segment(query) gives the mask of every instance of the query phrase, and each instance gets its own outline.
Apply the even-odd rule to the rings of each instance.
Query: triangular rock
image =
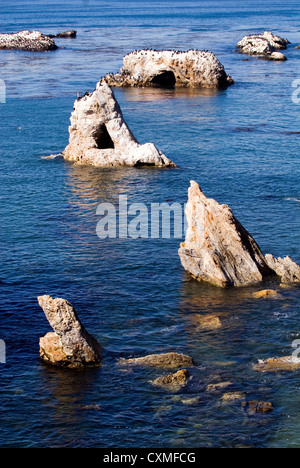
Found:
[[[137,141],[128,127],[124,119],[119,105],[111,88],[104,82],[99,82],[94,92],[86,95],[75,102],[74,109],[71,118],[71,125],[69,128],[69,144],[63,154],[64,158],[80,164],[108,167],[113,166],[142,166],[177,167],[168,158],[151,143],[140,145]]]

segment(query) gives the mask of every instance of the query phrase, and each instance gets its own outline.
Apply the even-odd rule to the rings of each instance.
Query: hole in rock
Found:
[[[171,71],[165,71],[156,76],[152,79],[152,83],[155,85],[163,87],[174,87],[176,83],[176,79],[174,73]]]
[[[105,124],[101,124],[97,130],[94,134],[94,138],[98,149],[114,149],[114,144],[108,132]]]

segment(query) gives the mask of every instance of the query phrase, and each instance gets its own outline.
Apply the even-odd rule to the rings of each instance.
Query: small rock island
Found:
[[[11,34],[0,34],[0,49],[5,49],[10,50],[14,49],[28,51],[36,52],[40,52],[54,50],[58,48],[52,38],[37,31],[30,31],[26,30],[17,33]]]
[[[59,298],[53,299],[48,295],[38,297],[38,302],[45,314],[48,321],[54,331],[48,333],[42,338],[40,338],[40,356],[43,361],[52,365],[67,368],[81,368],[101,365],[101,346],[93,336],[89,334],[81,323],[73,306],[69,302],[64,299]]]
[[[245,54],[259,56],[259,57],[271,60],[283,61],[287,60],[286,56],[282,53],[277,51],[287,49],[287,45],[291,43],[287,40],[275,35],[271,32],[265,31],[264,34],[257,34],[246,36],[236,45],[239,51]]]
[[[195,50],[190,50],[186,52],[181,52],[169,50],[160,51],[152,50],[135,51],[125,56],[123,60],[124,65],[121,69],[119,73],[106,75],[105,80],[110,86],[117,87],[179,87],[202,88],[226,88],[235,82],[227,75],[223,66],[212,52]]]
[[[288,257],[275,259],[271,254],[264,256],[260,248],[251,235],[240,223],[227,205],[221,205],[213,199],[208,199],[195,181],[191,181],[186,208],[186,215],[188,226],[185,242],[180,245],[179,253],[182,265],[196,280],[207,282],[219,287],[244,286],[258,283],[272,276],[280,277],[282,283],[295,283],[300,282],[300,267]]]
[[[151,143],[140,145],[135,138],[126,123],[119,105],[114,95],[113,91],[107,83],[102,81],[98,83],[94,93],[87,93],[84,97],[77,99],[74,105],[74,111],[71,117],[71,125],[69,128],[69,144],[64,151],[63,155],[65,159],[82,165],[91,165],[101,167],[124,166],[138,167],[143,166],[170,167],[177,167],[168,158]]]

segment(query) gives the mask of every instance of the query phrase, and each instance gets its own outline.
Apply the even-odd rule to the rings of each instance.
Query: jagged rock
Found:
[[[173,87],[212,88],[225,88],[234,83],[231,77],[227,75],[223,66],[212,52],[193,50],[182,52],[167,50],[162,51],[150,50],[141,50],[135,51],[125,56],[123,60],[124,65],[121,69],[119,73],[106,75],[105,79],[110,86],[125,87],[133,86],[146,87]]]
[[[265,361],[260,361],[252,367],[254,370],[260,372],[267,372],[296,371],[300,369],[300,359],[296,358],[292,356],[287,356],[279,358],[272,358]]]
[[[190,376],[190,374],[187,369],[182,369],[173,374],[169,374],[161,377],[156,378],[152,383],[153,385],[165,388],[170,388],[173,390],[177,390],[185,386]]]
[[[277,259],[276,270],[270,255],[264,256],[258,245],[246,229],[241,225],[227,205],[221,205],[213,199],[206,198],[198,184],[191,180],[188,202],[186,206],[186,217],[188,225],[185,242],[180,245],[179,253],[182,265],[197,281],[204,281],[220,287],[243,286],[258,283],[269,276],[278,275],[288,281],[298,282],[298,266],[288,258],[283,260]]]
[[[0,49],[15,49],[29,51],[34,51],[38,52],[58,49],[55,43],[50,37],[43,34],[37,31],[32,32],[27,30],[12,34],[0,34]]]
[[[77,34],[77,31],[73,30],[72,31],[68,31],[56,34],[57,35],[48,35],[48,37],[53,38],[76,38]]]
[[[265,290],[259,291],[254,293],[253,296],[255,298],[272,298],[280,296],[280,294],[275,290],[267,289]]]
[[[170,368],[174,368],[191,367],[195,365],[192,358],[184,354],[175,353],[171,352],[171,353],[158,354],[154,354],[143,357],[127,359],[120,359],[119,362],[120,365],[138,365],[154,367]]]
[[[295,48],[299,50],[300,49],[300,45]]]
[[[273,255],[267,254],[265,257],[268,265],[271,269],[275,271],[277,275],[281,278],[281,282],[284,284],[295,283],[300,282],[300,267],[289,257],[275,259]]]
[[[137,141],[128,127],[124,119],[119,105],[111,88],[104,82],[100,82],[93,93],[88,93],[83,97],[76,100],[71,118],[71,125],[69,128],[69,144],[63,153],[64,158],[79,164],[107,167],[112,166],[141,166],[176,167],[168,158],[151,143],[140,145]]]
[[[205,281],[221,287],[249,285],[261,281],[266,276],[272,274],[259,247],[251,236],[243,227],[235,217],[227,205],[221,205],[213,199],[207,199],[196,182],[191,181],[188,202],[186,206],[186,215],[188,226],[185,242],[180,245],[179,254],[183,267],[195,278],[200,281]]]
[[[81,323],[73,306],[66,300],[59,298],[53,299],[49,296],[40,296],[37,301],[44,311],[46,317],[54,331],[49,333],[40,340],[40,357],[47,363],[58,366],[74,368],[81,368],[86,366],[101,365],[101,347],[94,337],[89,334]]]
[[[237,48],[243,53],[250,55],[256,55],[273,60],[287,60],[284,54],[275,51],[286,49],[288,44],[291,43],[287,40],[275,35],[270,32],[264,32],[264,34],[258,34],[246,36],[237,44]]]

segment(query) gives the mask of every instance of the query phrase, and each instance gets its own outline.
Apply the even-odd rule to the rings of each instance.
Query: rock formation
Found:
[[[280,296],[280,295],[276,290],[266,289],[267,290],[262,290],[254,293],[253,296],[253,297],[258,299],[263,298],[276,298]]]
[[[282,50],[287,48],[287,45],[291,43],[287,40],[275,35],[270,32],[263,32],[265,33],[260,35],[258,34],[254,35],[246,36],[237,44],[237,48],[243,53],[250,55],[255,55],[272,60],[281,60],[279,61],[287,60],[284,54],[277,51]]]
[[[190,376],[190,374],[187,369],[182,369],[173,374],[165,375],[161,377],[156,378],[152,383],[154,385],[159,387],[172,389],[173,391],[178,390],[185,386],[187,383]]]
[[[89,334],[81,323],[73,306],[65,300],[59,298],[53,299],[49,296],[38,297],[39,304],[42,308],[54,332],[50,332],[40,339],[40,356],[42,360],[50,364],[63,367],[76,368],[99,365],[101,364],[101,348],[98,342]]]
[[[125,56],[123,60],[124,65],[118,74],[110,74],[105,77],[106,82],[112,86],[121,87],[127,87],[131,86],[140,87],[172,87],[211,88],[225,88],[234,82],[226,73],[223,66],[212,52],[194,50],[190,50],[186,52],[145,50],[139,50],[131,53]]]
[[[124,359],[119,360],[119,365],[128,365],[128,364],[154,367],[171,368],[175,368],[190,367],[194,366],[193,359],[189,356],[182,354],[171,352],[170,353],[158,354],[154,354],[143,357],[138,358]]]
[[[213,199],[207,199],[196,182],[191,181],[188,202],[186,206],[186,215],[188,226],[185,242],[181,244],[179,251],[182,266],[197,280],[207,282],[220,287],[243,286],[259,283],[268,277],[277,275],[281,277],[281,281],[300,282],[300,267],[293,262],[289,257],[271,261],[274,257],[268,255],[264,256],[256,242],[235,217],[228,205],[221,205]]]
[[[77,35],[77,31],[73,30],[69,31],[67,31],[60,33],[59,33],[55,35],[49,34],[48,37],[53,38],[76,38]]]
[[[112,90],[105,82],[99,82],[94,93],[89,93],[75,102],[74,109],[71,118],[71,125],[69,128],[69,144],[63,153],[65,159],[81,164],[107,167],[112,166],[142,166],[177,167],[168,158],[151,143],[140,145],[137,141],[128,127],[123,117],[121,110]]]
[[[27,30],[12,34],[0,34],[0,49],[15,49],[29,51],[34,51],[38,52],[58,49],[55,43],[50,37],[43,34],[37,31],[31,32]]]
[[[261,372],[290,372],[300,370],[300,359],[296,358],[292,356],[287,356],[279,358],[272,358],[265,361],[260,361],[253,366],[254,370]]]

